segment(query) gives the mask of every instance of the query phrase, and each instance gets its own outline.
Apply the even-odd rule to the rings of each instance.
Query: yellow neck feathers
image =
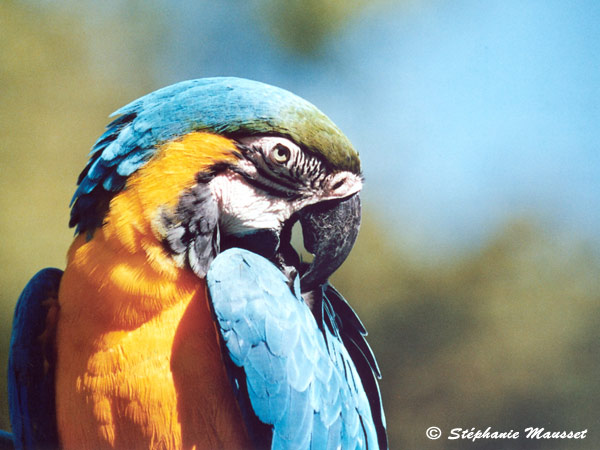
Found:
[[[223,137],[207,133],[192,133],[179,140],[167,143],[158,151],[156,156],[127,180],[126,188],[112,199],[102,228],[96,230],[92,239],[87,241],[84,235],[75,239],[68,255],[68,267],[76,270],[82,278],[87,278],[97,290],[109,285],[111,289],[118,289],[121,295],[104,296],[103,303],[112,298],[119,299],[114,305],[103,304],[102,309],[107,312],[112,309],[116,316],[111,315],[110,320],[119,322],[123,320],[133,325],[166,308],[189,293],[188,287],[198,288],[198,279],[187,270],[182,270],[164,249],[159,234],[153,225],[164,208],[171,209],[175,207],[181,194],[196,183],[196,174],[207,170],[217,162],[234,162],[236,149],[232,141]],[[131,297],[135,304],[124,303],[124,297]]]

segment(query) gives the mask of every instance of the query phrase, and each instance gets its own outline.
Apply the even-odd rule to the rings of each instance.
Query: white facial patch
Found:
[[[302,202],[291,202],[286,199],[267,195],[261,190],[251,185],[240,175],[231,171],[225,171],[214,178],[210,183],[211,192],[219,204],[220,215],[219,224],[227,234],[240,234],[259,229],[272,229],[279,230],[284,222],[298,209],[302,207]]]

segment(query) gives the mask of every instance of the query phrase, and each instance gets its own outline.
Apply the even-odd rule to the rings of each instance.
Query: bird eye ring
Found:
[[[291,156],[291,152],[289,148],[282,144],[277,144],[273,149],[271,156],[271,159],[275,162],[280,164],[284,164],[289,161]]]

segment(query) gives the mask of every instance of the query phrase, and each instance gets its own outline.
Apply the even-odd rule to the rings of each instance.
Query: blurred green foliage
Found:
[[[337,35],[347,30],[365,14],[372,11],[381,9],[390,4],[403,4],[408,5],[415,2],[408,0],[257,0],[255,11],[260,23],[275,39],[278,44],[298,56],[312,58],[320,56],[322,47],[330,41]]]
[[[259,0],[259,16],[263,18],[262,23],[275,38],[282,44],[298,54],[309,56],[315,55],[322,46],[330,37],[344,28],[350,21],[358,16],[367,6],[377,2],[365,0],[350,0],[346,1],[334,0]]]
[[[484,247],[462,255],[446,255],[436,263],[428,263],[402,243],[402,225],[382,222],[380,213],[367,209],[361,234],[352,255],[333,280],[357,309],[367,328],[384,376],[381,384],[392,448],[471,448],[466,442],[427,441],[424,430],[434,424],[446,432],[452,427],[521,430],[527,426],[542,426],[553,430],[589,428],[589,438],[582,442],[484,441],[473,448],[599,448],[600,386],[600,262],[596,253],[572,236],[552,234],[539,225],[517,220],[507,225]],[[12,311],[20,290],[37,270],[50,265],[62,267],[73,232],[67,228],[69,200],[78,174],[85,164],[87,151],[107,122],[106,115],[118,106],[156,87],[148,74],[152,57],[143,41],[157,42],[155,17],[142,14],[137,2],[124,2],[127,7],[107,19],[87,23],[76,7],[65,10],[53,10],[18,2],[0,2],[0,162],[2,262],[0,304],[0,365],[5,368]],[[263,1],[272,11],[265,24],[273,24],[275,36],[303,51],[312,52],[332,32],[360,11],[366,2],[351,2],[346,10],[333,1],[281,2]],[[90,32],[105,37],[93,40],[107,64],[90,59]],[[0,428],[8,429],[5,387],[0,390]],[[326,26],[312,22],[314,18],[328,17]],[[135,15],[135,29],[123,26]],[[0,385],[6,385],[4,368],[0,373]]]

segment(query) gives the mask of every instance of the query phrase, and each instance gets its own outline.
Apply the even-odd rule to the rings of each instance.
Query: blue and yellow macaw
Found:
[[[20,448],[109,449],[250,449],[387,449],[385,423],[377,382],[379,370],[365,338],[366,331],[351,307],[327,281],[348,255],[359,231],[362,178],[358,154],[340,130],[312,104],[282,89],[239,78],[209,78],[178,83],[145,96],[116,111],[117,117],[94,145],[73,198],[70,225],[76,227],[76,236],[69,250],[66,269],[43,269],[28,283],[16,305],[9,361],[9,400],[13,435],[0,434],[0,442]],[[315,256],[311,264],[303,263],[290,244],[292,225],[302,224],[305,248]]]

